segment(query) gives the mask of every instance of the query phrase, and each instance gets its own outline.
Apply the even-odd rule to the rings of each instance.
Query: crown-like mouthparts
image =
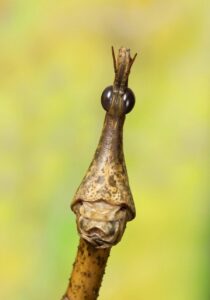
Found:
[[[117,60],[114,52],[114,48],[112,46],[112,52],[114,69],[115,73],[114,86],[115,87],[123,89],[128,86],[128,79],[132,64],[133,64],[137,55],[137,53],[135,54],[133,58],[131,58],[130,53],[130,49],[123,47],[120,48],[118,53]]]

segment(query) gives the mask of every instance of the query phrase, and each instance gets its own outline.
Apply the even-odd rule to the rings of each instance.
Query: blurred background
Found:
[[[126,118],[124,134],[124,148],[130,182],[137,209],[137,219],[129,223],[121,243],[112,250],[100,294],[99,300],[199,300],[209,299],[209,255],[208,251],[209,215],[207,200],[207,101],[209,97],[210,6],[208,1],[184,0],[171,1],[161,0],[126,1],[38,0],[0,0],[0,6],[0,204],[0,299],[33,300],[60,299],[66,288],[77,249],[78,241],[74,216],[69,207],[71,200],[87,169],[95,151],[103,124],[104,112],[100,104],[100,97],[104,88],[112,83],[114,78],[111,53],[111,44],[117,50],[122,45],[131,48],[131,54],[138,53],[130,78],[130,86],[136,94],[136,107]]]

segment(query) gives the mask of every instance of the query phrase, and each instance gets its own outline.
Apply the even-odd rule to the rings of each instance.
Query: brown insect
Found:
[[[123,126],[126,114],[131,111],[135,103],[135,96],[131,89],[128,88],[128,78],[131,67],[136,57],[131,58],[129,49],[124,48],[120,48],[117,60],[115,56],[113,46],[112,51],[114,65],[115,77],[113,85],[106,88],[103,92],[101,98],[102,107],[107,111],[100,140],[93,159],[87,172],[74,197],[71,207],[76,215],[77,221],[77,227],[81,237],[93,245],[97,248],[108,248],[118,243],[123,235],[127,221],[132,220],[135,216],[135,208],[129,184],[124,157],[123,148]]]

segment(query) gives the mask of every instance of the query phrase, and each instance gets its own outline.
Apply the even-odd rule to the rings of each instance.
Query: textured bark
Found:
[[[93,300],[97,299],[102,280],[106,265],[107,260],[110,252],[110,248],[102,249],[98,249],[93,246],[84,240],[82,238],[79,245],[76,259],[71,276],[68,287],[63,299],[68,300]]]

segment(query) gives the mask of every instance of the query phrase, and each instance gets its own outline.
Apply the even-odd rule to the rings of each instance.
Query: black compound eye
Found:
[[[113,93],[113,86],[107,86],[109,87],[105,88],[101,96],[101,103],[103,107],[106,111],[110,111],[109,110],[111,103],[111,101]]]
[[[128,88],[127,88],[123,96],[123,102],[124,110],[125,114],[129,113],[133,108],[135,104],[135,96],[132,90]]]

